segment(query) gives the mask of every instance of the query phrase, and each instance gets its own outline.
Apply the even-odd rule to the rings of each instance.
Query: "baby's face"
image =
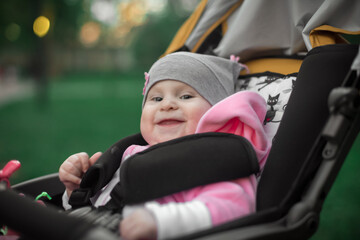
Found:
[[[151,145],[166,141],[187,135],[195,133],[196,128],[199,121],[203,115],[211,106],[195,89],[184,83],[173,80],[166,80],[156,83],[149,91],[142,112],[140,128],[144,139]]]

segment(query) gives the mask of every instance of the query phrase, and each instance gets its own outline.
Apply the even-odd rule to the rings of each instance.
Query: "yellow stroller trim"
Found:
[[[328,25],[322,25],[310,31],[309,38],[311,44],[313,48],[320,46],[332,44],[344,44],[349,42],[341,36],[342,34],[353,35],[360,35],[360,31],[350,31]]]
[[[164,56],[168,54],[176,51],[182,47],[185,43],[197,23],[203,12],[207,4],[207,0],[202,0],[194,11],[193,13],[185,22],[180,28],[173,39],[169,46],[165,52],[162,56]]]

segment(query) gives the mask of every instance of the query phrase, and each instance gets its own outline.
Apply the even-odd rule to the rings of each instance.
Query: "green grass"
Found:
[[[333,186],[327,198],[326,198],[320,218],[320,225],[318,231],[311,239],[314,240],[330,240],[343,239],[345,240],[360,239],[360,230],[359,226],[360,222],[360,187],[358,186],[359,182],[360,156],[360,136],[358,136],[348,156],[345,161]]]
[[[55,79],[50,85],[48,91],[48,99],[40,104],[36,96],[14,102],[0,108],[0,167],[13,158],[22,162],[22,167],[11,179],[12,184],[57,171],[61,163],[70,155],[77,152],[84,151],[91,154],[97,151],[104,151],[112,144],[119,139],[139,131],[139,121],[141,112],[142,90],[143,83],[142,76],[113,76],[77,76],[77,80],[72,77],[61,79]]]
[[[139,131],[139,122],[141,110],[143,75],[89,74],[75,74],[52,79],[49,87],[48,100],[41,105],[35,96],[10,103],[0,108],[0,169],[9,159],[17,159],[21,161],[22,167],[11,180],[12,184],[50,173],[57,172],[60,165],[69,155],[77,152],[84,151],[91,154],[97,151],[104,151],[112,144],[119,139]],[[358,180],[360,165],[360,139],[359,136],[325,202],[319,229],[311,240],[360,239],[359,225],[360,221],[360,189],[358,185]]]

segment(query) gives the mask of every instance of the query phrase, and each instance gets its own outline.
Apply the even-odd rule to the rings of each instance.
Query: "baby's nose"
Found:
[[[162,109],[166,111],[169,110],[173,110],[178,108],[178,106],[176,102],[177,101],[175,101],[171,99],[164,99],[162,102]]]

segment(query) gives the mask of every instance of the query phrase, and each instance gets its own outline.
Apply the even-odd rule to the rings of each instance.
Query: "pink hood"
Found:
[[[260,168],[262,170],[265,164],[271,145],[271,140],[265,132],[263,122],[266,115],[266,103],[263,97],[258,94],[259,93],[248,91],[241,91],[230,96],[219,102],[206,112],[200,120],[197,128],[196,133],[211,132],[222,132],[234,134],[244,137],[251,142],[258,157]]]

